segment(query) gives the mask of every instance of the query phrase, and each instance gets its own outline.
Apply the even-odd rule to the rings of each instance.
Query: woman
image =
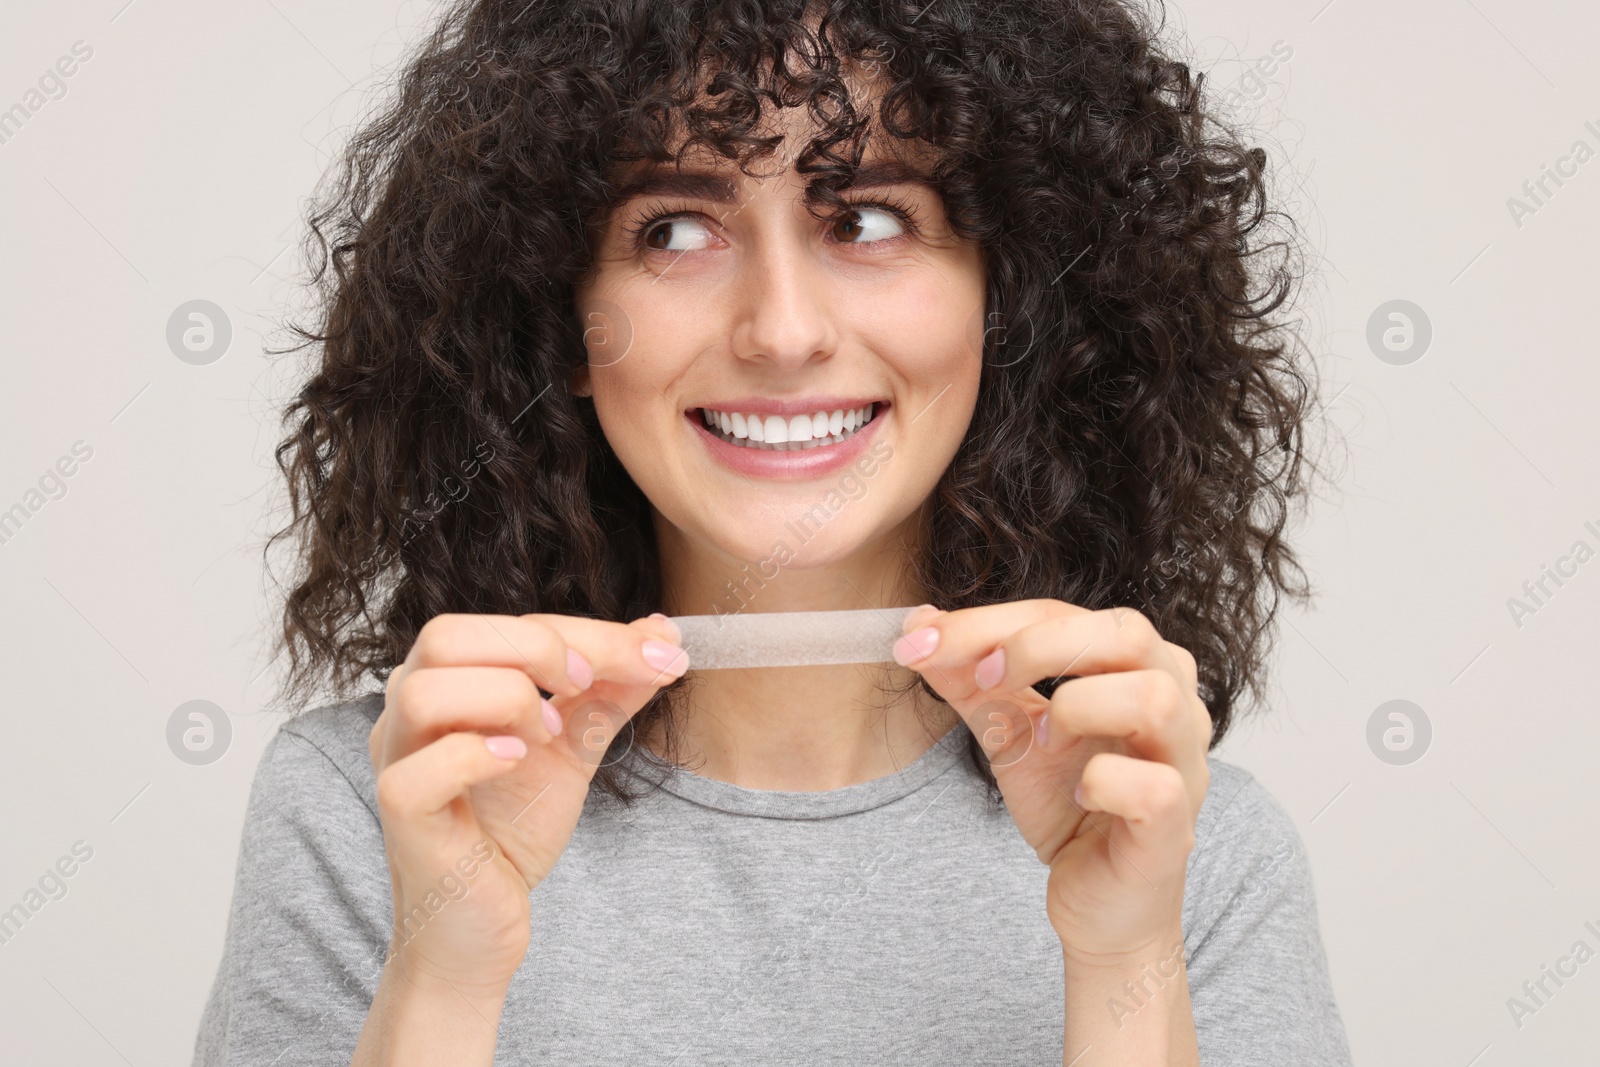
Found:
[[[1308,386],[1265,316],[1284,298],[1250,295],[1264,158],[1213,127],[1187,68],[1155,51],[1151,28],[1119,3],[630,3],[479,0],[453,11],[405,72],[398,103],[355,137],[335,196],[311,220],[337,270],[322,279],[321,363],[292,406],[299,425],[280,448],[305,564],[284,611],[296,708],[323,677],[348,694],[377,678],[384,688],[294,717],[267,747],[252,792],[225,955],[201,1029],[195,1063],[819,1063],[1345,1064],[1307,865],[1291,820],[1247,773],[1206,756],[1262,673],[1266,625],[1296,563],[1279,536],[1298,479]],[[696,671],[669,616],[913,606],[891,664]]]

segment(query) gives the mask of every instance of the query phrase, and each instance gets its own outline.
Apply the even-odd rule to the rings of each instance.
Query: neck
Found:
[[[955,711],[923,694],[912,672],[892,664],[875,664],[699,671],[691,664],[687,683],[675,707],[675,758],[700,775],[753,789],[812,791],[835,789],[894,773],[924,753],[958,721]],[[663,570],[663,601],[668,614],[709,614],[839,610],[915,605],[928,599],[911,575],[910,525],[848,557],[808,567],[783,552],[753,564],[702,544],[692,544],[658,516],[657,525]],[[658,735],[643,742],[659,752]]]

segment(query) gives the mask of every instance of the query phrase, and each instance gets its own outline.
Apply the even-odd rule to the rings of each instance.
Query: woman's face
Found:
[[[868,149],[856,184],[841,192],[853,209],[826,222],[806,214],[803,184],[784,156],[803,131],[790,127],[777,153],[747,178],[729,161],[703,155],[686,158],[681,169],[639,167],[627,179],[641,183],[605,224],[593,271],[576,298],[590,361],[575,387],[592,395],[601,426],[620,460],[654,507],[665,563],[675,551],[709,549],[756,568],[811,567],[878,550],[911,524],[967,432],[979,383],[985,275],[980,247],[953,238],[937,190],[893,171],[893,157]]]

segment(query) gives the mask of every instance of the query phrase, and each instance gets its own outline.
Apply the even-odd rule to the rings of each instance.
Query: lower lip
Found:
[[[746,476],[776,479],[802,480],[830,474],[850,464],[860,455],[890,409],[890,404],[879,402],[874,419],[840,443],[808,449],[780,451],[733,445],[713,434],[706,428],[697,411],[685,414],[685,418],[698,433],[711,453],[726,466]]]

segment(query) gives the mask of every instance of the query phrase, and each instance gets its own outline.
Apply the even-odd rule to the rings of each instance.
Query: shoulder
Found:
[[[1227,917],[1253,905],[1264,905],[1274,900],[1309,910],[1314,923],[1314,905],[1309,863],[1297,825],[1282,805],[1248,770],[1222,760],[1208,759],[1211,781],[1196,823],[1195,845],[1188,862],[1185,928],[1200,933]]]
[[[384,696],[383,692],[371,692],[340,702],[326,705],[295,715],[284,722],[280,731],[306,739],[319,747],[334,750],[347,757],[353,751],[367,759],[369,734],[383,708]]]
[[[392,892],[380,822],[377,817],[366,738],[382,704],[382,693],[315,708],[284,720],[263,750],[255,771],[239,850],[223,953],[197,1033],[194,1064],[293,1062],[348,1062],[374,994],[391,934]],[[293,1057],[285,1053],[298,1042],[302,1046]]]
[[[252,789],[257,798],[287,815],[291,807],[310,812],[334,799],[357,800],[377,818],[375,783],[368,746],[370,732],[383,706],[383,693],[377,692],[322,706],[296,715],[284,721],[261,754]]]
[[[1207,758],[1210,777],[1207,793],[1196,823],[1196,854],[1204,861],[1215,862],[1273,851],[1286,842],[1299,847],[1298,831],[1292,818],[1277,799],[1246,769],[1219,759]]]
[[[1341,1017],[1334,998],[1320,931],[1309,857],[1294,820],[1275,797],[1247,770],[1212,758],[1209,789],[1196,824],[1195,845],[1189,860],[1183,919],[1187,968],[1203,1062],[1257,1065],[1292,1063],[1348,1067],[1349,1055]]]
[[[374,694],[300,713],[283,723],[263,751],[253,779],[243,831],[235,893],[249,914],[278,915],[308,909],[324,912],[347,906],[338,898],[360,898],[371,912],[389,884],[367,739],[382,694]]]

